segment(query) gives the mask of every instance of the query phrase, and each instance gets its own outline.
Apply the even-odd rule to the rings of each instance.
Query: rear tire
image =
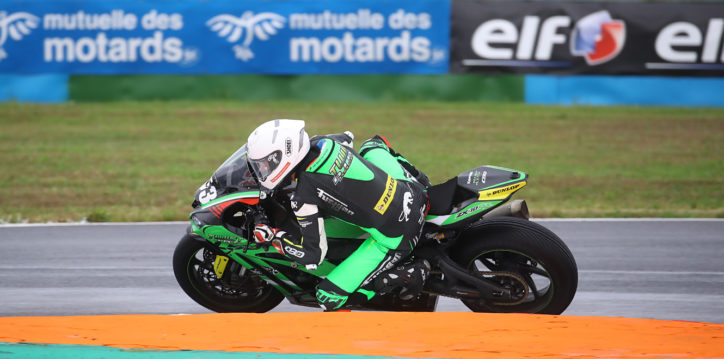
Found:
[[[519,300],[514,303],[499,303],[482,300],[462,300],[467,307],[476,312],[510,312],[552,314],[561,314],[572,301],[576,291],[578,282],[577,265],[569,249],[559,237],[546,228],[536,223],[514,217],[496,217],[478,222],[466,231],[453,250],[453,259],[460,265],[474,275],[483,276],[482,272],[495,272],[512,273],[514,276],[496,275],[485,275],[485,278],[493,280],[515,292]]]
[[[199,304],[213,311],[220,312],[252,312],[261,313],[269,311],[278,305],[285,298],[280,292],[250,271],[244,269],[233,260],[229,260],[226,272],[238,267],[238,272],[226,274],[222,277],[233,274],[233,279],[223,281],[217,277],[213,269],[216,253],[211,245],[192,238],[186,234],[178,243],[173,255],[173,269],[177,281],[186,294]]]

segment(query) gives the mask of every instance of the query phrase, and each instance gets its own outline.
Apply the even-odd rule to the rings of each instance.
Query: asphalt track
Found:
[[[209,313],[191,300],[176,285],[171,268],[171,256],[176,243],[184,231],[186,223],[154,223],[148,224],[0,225],[0,317],[120,314],[152,314]],[[571,248],[579,267],[579,288],[575,298],[565,315],[646,318],[724,323],[724,224],[724,220],[551,220],[540,220],[540,223],[557,233]],[[451,312],[468,310],[456,300],[442,298],[436,310]],[[305,312],[318,310],[293,306],[285,302],[272,312]]]

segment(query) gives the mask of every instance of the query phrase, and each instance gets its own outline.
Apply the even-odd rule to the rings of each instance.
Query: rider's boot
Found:
[[[349,297],[349,293],[347,293],[343,290],[335,285],[330,280],[324,280],[318,285],[316,293],[316,298],[319,305],[324,311],[339,311],[345,304]]]
[[[399,297],[403,300],[409,300],[415,298],[422,291],[424,283],[428,276],[431,268],[430,263],[424,259],[421,259],[403,264],[386,272],[381,274],[375,281],[375,289],[377,293],[382,294],[389,293],[396,289],[401,288]]]

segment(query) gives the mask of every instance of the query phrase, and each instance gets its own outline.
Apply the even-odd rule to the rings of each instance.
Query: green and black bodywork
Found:
[[[577,286],[577,268],[571,252],[557,236],[537,223],[529,221],[526,203],[521,200],[508,202],[512,195],[528,183],[528,175],[523,172],[492,166],[481,166],[428,189],[430,207],[419,243],[412,253],[412,257],[428,259],[433,268],[422,294],[411,300],[401,300],[395,291],[380,296],[364,286],[351,296],[346,306],[352,309],[434,311],[439,295],[461,299],[473,311],[498,312],[562,313],[572,300]],[[324,261],[316,270],[308,270],[270,247],[250,240],[254,224],[263,219],[292,234],[299,231],[286,191],[290,191],[289,186],[268,194],[260,189],[246,163],[246,146],[241,146],[196,193],[188,233],[180,241],[174,254],[174,273],[183,290],[198,303],[216,312],[264,312],[276,307],[285,297],[293,304],[316,307],[315,286],[365,240],[368,233],[358,227],[333,217],[323,219],[329,248]]]

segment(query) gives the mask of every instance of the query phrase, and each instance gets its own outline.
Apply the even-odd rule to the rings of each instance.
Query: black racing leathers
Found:
[[[362,157],[352,149],[328,138],[312,140],[310,151],[297,168],[297,187],[291,196],[292,206],[301,228],[301,239],[284,238],[284,252],[302,265],[317,265],[321,263],[326,252],[326,239],[321,218],[325,216],[332,216],[360,227],[371,233],[379,233],[386,237],[393,238],[412,235],[411,244],[406,244],[405,252],[410,251],[417,241],[424,216],[426,197],[423,186],[411,179],[411,176],[396,163],[388,164],[393,170],[387,172]]]

